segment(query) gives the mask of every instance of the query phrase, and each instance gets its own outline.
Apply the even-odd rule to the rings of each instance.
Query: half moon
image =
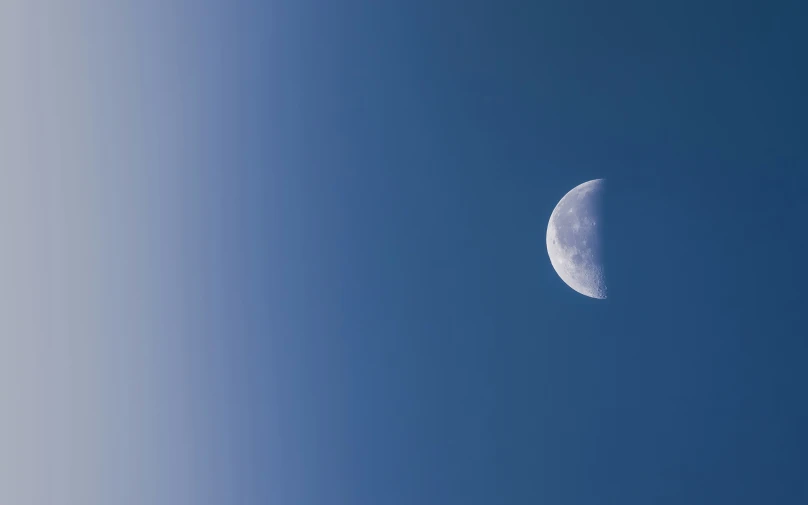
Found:
[[[550,218],[547,230],[546,240],[548,253],[554,269],[564,282],[577,292],[596,299],[606,299],[607,290],[602,251],[602,202],[605,189],[605,182],[602,178],[583,183],[569,191],[557,204]]]

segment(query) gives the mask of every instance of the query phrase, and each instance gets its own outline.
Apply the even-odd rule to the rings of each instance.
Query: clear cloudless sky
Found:
[[[152,344],[111,384],[111,399],[83,409],[118,409],[103,419],[105,452],[84,464],[87,483],[106,460],[119,465],[105,499],[148,487],[148,503],[232,503],[290,505],[533,504],[557,505],[808,504],[808,336],[805,301],[808,203],[808,80],[804,2],[491,1],[245,0],[232,2],[145,2],[112,13],[90,6],[92,48],[82,58],[98,126],[104,167],[81,178],[104,195],[95,205],[108,221],[94,240],[129,244],[92,249],[108,260],[104,278],[147,253],[161,268],[110,279],[121,301],[95,336]],[[594,178],[608,179],[605,235],[610,298],[602,302],[576,294],[554,273],[545,248],[546,223],[557,201],[574,186]],[[155,369],[164,371],[138,399],[153,412],[136,425],[124,411],[138,378]],[[128,144],[124,119],[138,118],[139,145]],[[59,325],[28,326],[29,331],[58,335]],[[100,357],[100,381],[115,373]],[[134,239],[115,222],[138,225]],[[141,105],[123,114],[120,97]],[[183,387],[170,381],[182,364]],[[123,315],[141,326],[114,324]],[[138,180],[137,194],[120,181]],[[166,468],[149,465],[172,456]],[[91,303],[80,312],[92,321]]]

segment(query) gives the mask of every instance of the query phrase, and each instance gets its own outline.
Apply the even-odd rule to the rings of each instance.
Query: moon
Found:
[[[597,179],[580,184],[567,193],[559,202],[553,211],[548,224],[546,239],[548,253],[553,267],[564,282],[577,292],[596,299],[607,299],[607,290],[602,251],[602,215],[601,208],[605,187],[605,179]]]

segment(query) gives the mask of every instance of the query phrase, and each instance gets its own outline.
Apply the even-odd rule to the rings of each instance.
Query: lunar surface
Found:
[[[601,206],[606,183],[602,178],[583,183],[567,193],[556,206],[549,221],[546,238],[548,253],[553,267],[564,282],[577,292],[596,299],[606,299],[607,289],[603,263],[601,233],[603,227]]]

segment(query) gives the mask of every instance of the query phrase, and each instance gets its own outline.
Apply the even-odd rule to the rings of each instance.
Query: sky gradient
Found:
[[[0,502],[12,504],[184,504],[371,505],[532,503],[585,505],[805,503],[808,499],[808,414],[804,302],[808,165],[804,6],[796,2],[552,2],[274,0],[266,1],[6,1],[0,8],[0,227],[4,236],[0,256]],[[553,271],[545,247],[546,222],[560,198],[579,183],[607,178],[605,247],[610,299],[591,300],[570,290]]]

